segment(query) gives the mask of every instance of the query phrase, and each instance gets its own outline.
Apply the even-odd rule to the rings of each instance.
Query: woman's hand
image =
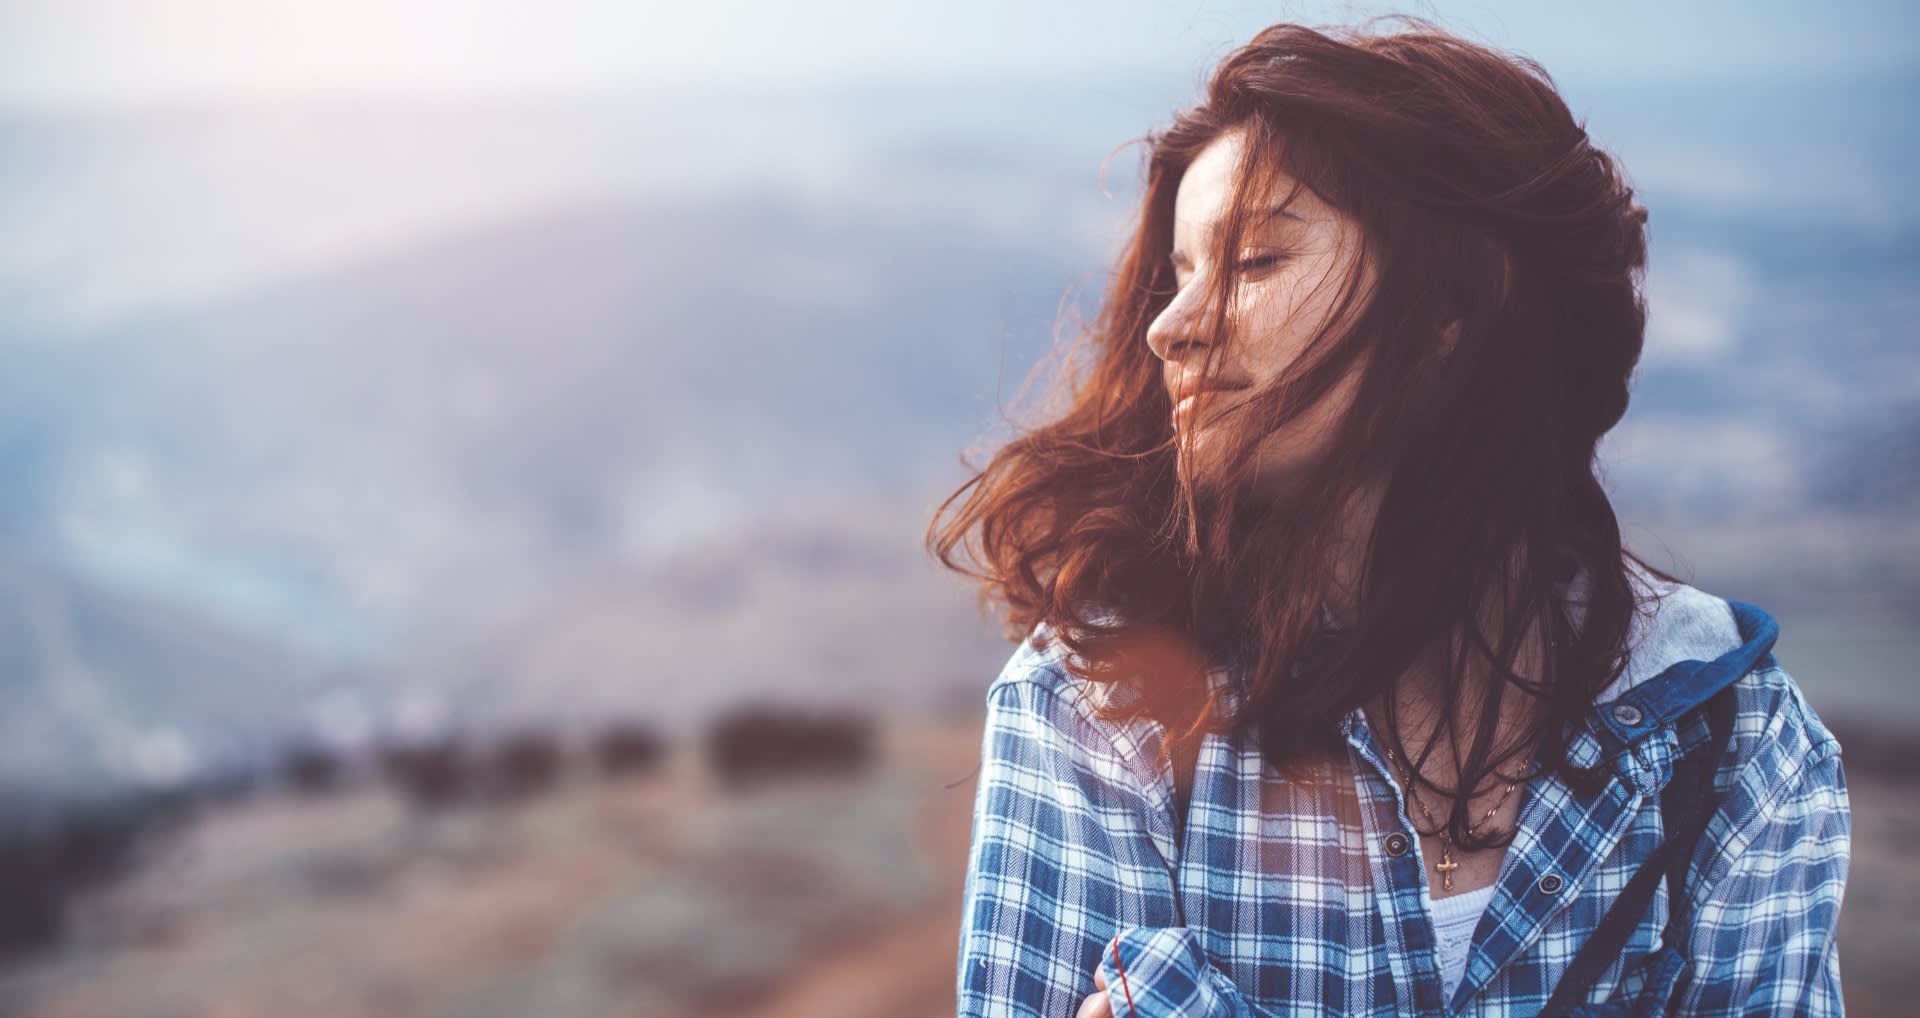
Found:
[[[1114,1018],[1109,997],[1106,992],[1107,985],[1098,965],[1095,966],[1094,979],[1097,991],[1087,996],[1077,1010],[1074,1018]]]

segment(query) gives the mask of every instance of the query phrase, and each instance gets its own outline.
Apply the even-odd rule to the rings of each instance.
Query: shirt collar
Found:
[[[1630,622],[1626,665],[1595,699],[1596,710],[1681,661],[1711,661],[1743,643],[1743,636],[1727,601],[1687,584],[1661,580],[1628,556],[1624,560],[1638,606]],[[1212,668],[1207,674],[1208,688],[1236,711],[1245,699],[1244,676],[1231,666]],[[1604,754],[1604,747],[1591,730],[1596,718],[1572,734],[1569,746],[1570,761],[1581,768],[1596,765]],[[1570,615],[1576,629],[1582,622],[1589,570],[1582,564],[1566,585]],[[1345,632],[1323,600],[1321,604],[1322,634]],[[1361,710],[1355,707],[1338,722],[1342,735],[1353,737]]]

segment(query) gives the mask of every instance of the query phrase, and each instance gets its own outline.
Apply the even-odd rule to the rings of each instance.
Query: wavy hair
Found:
[[[1452,802],[1445,828],[1463,850],[1503,843],[1513,832],[1469,831],[1471,796],[1517,756],[1589,790],[1603,777],[1567,759],[1568,737],[1624,664],[1635,601],[1617,519],[1597,472],[1596,444],[1623,416],[1643,341],[1646,214],[1614,159],[1594,145],[1541,66],[1404,17],[1333,29],[1275,24],[1223,59],[1197,105],[1147,136],[1145,190],[1135,226],[1083,336],[1086,370],[1059,378],[1057,411],[998,448],[934,514],[927,545],[942,564],[981,582],[983,600],[1004,602],[1008,639],[1060,640],[1075,675],[1127,694],[1097,700],[1102,718],[1151,717],[1166,726],[1161,755],[1207,731],[1254,733],[1268,761],[1303,781],[1339,751],[1341,718],[1361,707],[1399,758],[1419,766],[1444,745],[1453,753],[1454,788],[1417,779]],[[1243,153],[1212,261],[1224,267],[1280,170],[1359,224],[1375,283],[1364,297],[1346,280],[1338,312],[1280,377],[1208,424],[1227,439],[1226,469],[1203,476],[1190,469],[1147,329],[1175,295],[1171,255],[1175,193],[1186,167],[1226,131],[1245,131]],[[1310,408],[1351,373],[1356,395],[1297,495],[1280,501],[1248,494],[1254,445]],[[1330,635],[1323,626],[1337,539],[1357,491],[1378,491],[1349,625]],[[1411,753],[1395,712],[1403,682],[1439,708]],[[1229,269],[1211,274],[1207,318],[1223,337],[1236,281]],[[1503,701],[1524,698],[1525,738],[1499,740]],[[1232,710],[1207,673],[1228,668],[1243,692]],[[1529,638],[1542,660],[1524,676],[1515,664]]]

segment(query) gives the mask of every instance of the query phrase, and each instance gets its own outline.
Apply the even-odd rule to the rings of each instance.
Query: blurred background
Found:
[[[36,1016],[948,1014],[984,690],[1012,650],[960,580],[933,567],[920,543],[935,504],[965,478],[958,456],[1006,437],[1055,347],[1094,306],[1139,194],[1140,136],[1194,99],[1211,64],[1267,23],[1406,11],[1543,61],[1599,143],[1620,155],[1651,211],[1650,335],[1631,410],[1604,453],[1631,546],[1711,592],[1760,604],[1782,622],[1777,654],[1846,746],[1856,839],[1840,944],[1850,1011],[1888,1015],[1919,991],[1920,698],[1913,697],[1920,603],[1920,193],[1914,192],[1920,15],[1901,2],[1335,5],[977,0],[964,4],[441,0],[2,0],[0,31],[0,1011]]]

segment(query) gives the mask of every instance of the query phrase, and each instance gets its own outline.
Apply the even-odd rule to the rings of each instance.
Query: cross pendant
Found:
[[[1442,888],[1449,891],[1453,889],[1453,871],[1459,868],[1459,863],[1452,858],[1450,845],[1443,844],[1441,859],[1436,865],[1436,869],[1442,874]]]

